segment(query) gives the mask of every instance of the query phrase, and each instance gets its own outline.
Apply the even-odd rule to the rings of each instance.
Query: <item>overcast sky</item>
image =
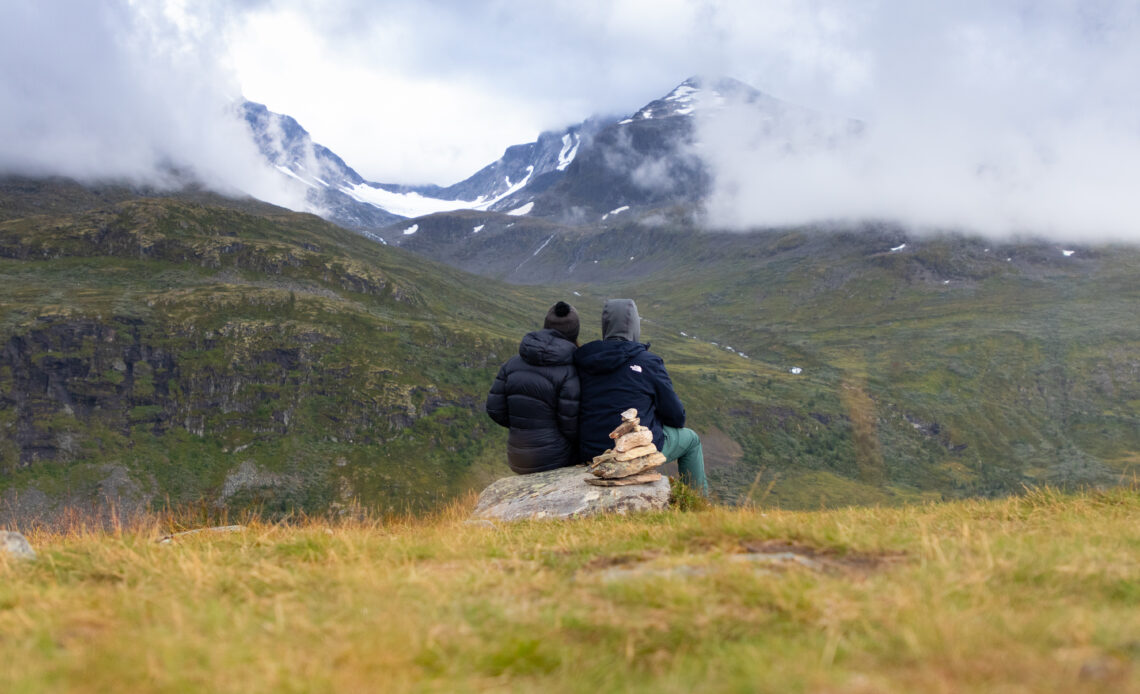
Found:
[[[1140,3],[1121,0],[953,0],[917,3],[910,0],[492,0],[324,0],[3,0],[0,9],[0,170],[87,176],[153,176],[169,163],[187,166],[213,182],[286,203],[227,108],[240,95],[290,115],[371,181],[452,184],[497,158],[504,148],[597,113],[628,114],[695,73],[731,75],[784,100],[869,123],[868,138],[843,156],[816,152],[791,160],[738,145],[749,126],[706,133],[719,185],[711,209],[719,223],[738,226],[893,214],[918,224],[961,224],[1003,230],[1031,227],[1066,229],[1080,224],[1093,235],[1140,236],[1140,205],[1132,191],[1140,171]]]
[[[728,74],[791,99],[827,98],[834,92],[853,94],[866,78],[866,55],[846,37],[849,17],[829,6],[802,2],[697,2],[690,0],[500,0],[492,2],[401,2],[334,0],[320,4],[285,0],[257,5],[227,25],[234,69],[246,97],[298,118],[323,144],[352,157],[350,161],[372,180],[452,184],[498,157],[507,145],[531,141],[542,131],[574,123],[596,114],[629,114],[696,73]]]

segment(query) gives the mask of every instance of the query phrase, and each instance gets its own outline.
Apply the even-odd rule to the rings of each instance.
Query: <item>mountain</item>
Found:
[[[501,158],[464,180],[451,186],[386,184],[367,181],[328,148],[313,142],[307,131],[291,117],[269,111],[264,105],[246,101],[242,106],[244,118],[262,155],[281,173],[305,186],[309,210],[345,227],[368,233],[398,220],[437,212],[464,209],[486,210],[511,208],[506,200],[521,190],[540,191],[558,177],[570,165],[584,141],[588,141],[607,121],[603,119],[591,119],[558,132],[543,133],[535,142],[508,147]]]
[[[62,508],[112,499],[119,509],[198,503],[212,509],[345,513],[354,504],[393,510],[434,508],[505,473],[505,432],[486,419],[481,405],[496,371],[556,299],[570,300],[583,317],[583,339],[596,338],[602,304],[607,297],[632,297],[642,310],[644,336],[663,357],[704,446],[713,492],[726,503],[762,500],[788,508],[901,502],[1016,493],[1028,486],[1097,487],[1123,483],[1140,471],[1140,329],[1135,320],[1140,254],[1135,246],[988,239],[952,232],[918,234],[902,226],[874,223],[717,232],[700,221],[702,117],[746,116],[766,125],[760,131],[782,143],[834,146],[860,134],[858,123],[806,113],[737,83],[693,80],[623,119],[600,119],[514,149],[457,188],[410,188],[369,183],[287,118],[247,105],[270,159],[320,199],[379,216],[351,231],[310,215],[191,189],[174,192],[50,179],[0,178],[0,518],[47,518]],[[405,219],[364,201],[370,195],[409,204],[467,205],[442,196],[482,196],[481,209],[449,209]],[[655,173],[686,184],[672,190],[647,185]]]
[[[513,202],[522,191],[530,194],[544,190],[564,176],[582,148],[587,148],[595,135],[615,119],[593,118],[560,131],[542,133],[535,142],[508,147],[503,156],[466,179],[448,187],[383,185],[379,187],[394,193],[415,193],[426,197],[469,205],[461,209],[508,211],[518,206]]]
[[[855,121],[831,118],[776,99],[734,79],[693,77],[626,118],[595,117],[562,130],[543,133],[535,142],[511,146],[496,160],[463,181],[449,186],[414,186],[366,181],[326,147],[313,143],[307,132],[293,119],[247,101],[244,106],[245,117],[265,158],[282,172],[308,186],[308,197],[314,211],[340,225],[374,233],[400,219],[464,210],[485,211],[541,218],[571,226],[597,223],[612,214],[677,205],[697,205],[708,192],[711,180],[697,136],[697,119],[732,110],[743,110],[745,119],[764,124],[765,137],[796,143],[807,138],[835,142],[857,135],[862,125]],[[402,234],[384,235],[385,242],[402,241]]]
[[[399,220],[401,216],[378,206],[364,203],[351,192],[360,187],[367,187],[363,178],[337,155],[325,147],[313,142],[308,132],[292,117],[271,112],[263,105],[247,101],[242,104],[242,114],[261,153],[267,161],[283,174],[305,186],[305,195],[309,210],[346,227],[363,232]]]

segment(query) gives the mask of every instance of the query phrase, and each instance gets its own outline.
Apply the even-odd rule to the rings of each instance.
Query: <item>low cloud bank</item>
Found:
[[[706,208],[711,225],[737,229],[839,220],[890,219],[918,228],[963,229],[994,235],[1029,234],[1078,240],[1140,240],[1140,197],[1135,193],[1140,174],[1140,135],[1122,123],[1094,116],[1040,127],[1036,132],[992,124],[972,129],[970,124],[932,118],[917,123],[893,118],[869,125],[858,135],[838,135],[827,141],[800,134],[774,136],[760,124],[722,111],[703,121],[700,152],[713,171],[714,187]]]
[[[175,187],[188,176],[226,195],[243,193],[299,210],[305,206],[303,186],[284,181],[259,156],[236,104],[240,92],[216,57],[221,51],[205,23],[178,13],[176,6],[113,1],[96,3],[39,3],[16,0],[0,12],[0,119],[0,173],[32,175],[61,175],[83,180],[113,180]]]
[[[324,132],[351,132],[349,143],[383,139],[383,157],[429,168],[448,150],[492,140],[484,123],[531,113],[545,113],[637,107],[662,85],[696,72],[730,75],[820,113],[854,117],[864,125],[859,136],[849,134],[846,120],[785,119],[778,128],[733,105],[700,118],[698,154],[709,163],[716,182],[707,207],[710,224],[731,228],[867,219],[893,219],[916,227],[961,228],[995,234],[1043,234],[1070,240],[1140,240],[1140,199],[1133,190],[1140,172],[1140,5],[1131,0],[962,0],[952,3],[915,3],[908,0],[775,0],[752,3],[675,0],[647,5],[639,0],[543,4],[506,0],[495,14],[473,5],[438,2],[379,5],[361,0],[335,0],[328,8],[294,0],[110,0],[70,3],[5,0],[0,15],[0,172],[175,185],[187,174],[224,193],[244,192],[293,209],[307,209],[304,184],[286,178],[263,161],[241,118],[232,42],[248,35],[238,30],[264,13],[301,17],[298,33],[278,33],[285,24],[269,22],[265,40],[290,52],[312,30],[341,62],[302,74],[269,60],[269,72],[287,74],[286,88],[308,95],[333,66],[360,79],[328,96],[364,126],[328,125]],[[351,96],[388,100],[419,122],[432,117],[428,141],[408,135],[398,120]],[[459,109],[434,109],[417,94],[487,93]],[[660,187],[678,183],[657,163],[638,170],[638,184]],[[422,90],[395,95],[376,89],[384,75]],[[356,167],[363,151],[319,135]],[[306,114],[277,106],[314,127]]]
[[[893,219],[918,228],[960,228],[994,235],[1031,234],[1063,239],[1140,241],[1140,196],[1135,195],[1135,181],[1140,180],[1140,101],[1135,85],[1140,64],[1140,7],[1122,2],[961,3],[927,12],[910,11],[903,3],[885,0],[855,23],[848,47],[866,69],[861,83],[842,96],[829,99],[821,110],[854,114],[865,126],[859,136],[821,137],[817,125],[785,122],[777,129],[738,106],[707,114],[699,127],[702,153],[714,173],[715,185],[708,207],[709,223],[730,228],[807,223],[826,220]]]

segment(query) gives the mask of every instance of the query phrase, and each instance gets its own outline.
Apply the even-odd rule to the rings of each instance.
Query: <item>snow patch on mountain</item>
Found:
[[[508,190],[490,203],[488,203],[488,206],[511,195],[520,190],[528,184],[534,172],[534,166],[532,165],[527,167],[527,175],[520,181],[514,184],[511,183],[509,176],[505,178],[506,185],[508,186]],[[485,207],[476,209],[486,209]]]
[[[630,118],[620,123],[625,124],[640,120],[649,120],[677,116],[691,116],[700,108],[722,106],[726,101],[718,85],[705,87],[703,79],[696,77],[687,80],[671,91],[668,95],[645,106]]]
[[[572,162],[577,154],[580,143],[580,136],[576,133],[567,133],[562,136],[563,147],[558,156],[558,163],[556,167],[557,171],[564,171]]]
[[[534,201],[525,204],[517,208],[511,210],[506,213],[509,215],[520,216],[529,214],[532,210],[534,206]]]
[[[274,168],[309,187],[317,187],[314,183],[303,178],[285,166],[277,165],[276,164]]]
[[[490,199],[481,196],[473,200],[450,200],[427,196],[414,192],[400,193],[387,190],[375,184],[361,183],[351,187],[341,186],[340,190],[354,199],[377,207],[396,215],[411,218],[437,213],[461,210],[487,210],[493,205],[524,188],[530,181],[534,170],[534,166],[528,166],[527,175],[521,180],[512,184],[509,177],[504,177],[508,188],[502,194]]]
[[[665,97],[664,101],[681,101],[686,103],[690,103],[695,95],[699,93],[698,89],[687,81],[673,90],[670,94]]]
[[[622,206],[610,211],[603,215],[602,221],[606,221],[610,216],[619,214],[626,211],[631,208],[627,205],[626,206]]]
[[[664,101],[671,102],[675,102],[679,104],[673,111],[673,115],[689,115],[693,113],[695,109],[695,97],[700,94],[700,90],[686,82],[679,86],[664,99]]]
[[[532,257],[536,256],[554,239],[555,235],[552,234],[536,249],[532,255]]]
[[[360,202],[366,203],[403,217],[417,217],[429,214],[466,209],[483,209],[478,206],[484,204],[483,200],[469,201],[444,200],[424,196],[414,192],[408,193],[396,193],[365,183],[361,183],[354,186],[341,186],[339,190]]]

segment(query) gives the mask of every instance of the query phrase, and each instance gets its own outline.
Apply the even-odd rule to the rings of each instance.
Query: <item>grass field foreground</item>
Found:
[[[836,692],[1140,692],[1140,493],[1123,489],[1070,495],[1045,490],[1000,500],[803,512],[748,508],[489,526],[465,522],[471,498],[432,518],[249,524],[243,532],[190,534],[157,544],[169,528],[156,521],[115,532],[26,533],[40,556],[32,563],[0,558],[0,691],[12,693],[51,691],[374,692],[429,691],[658,692],[725,691]]]

